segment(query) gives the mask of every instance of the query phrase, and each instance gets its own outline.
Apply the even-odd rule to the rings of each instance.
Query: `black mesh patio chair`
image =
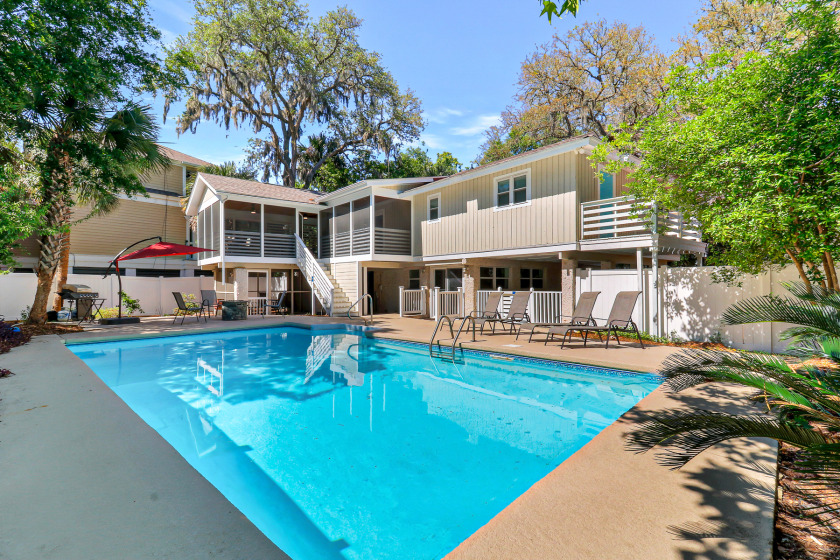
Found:
[[[214,317],[215,317],[221,309],[220,300],[218,299],[216,290],[202,290],[200,291],[202,300],[201,304],[208,316],[212,310]]]
[[[205,307],[201,304],[190,302],[185,302],[182,292],[172,292],[172,294],[175,299],[178,308],[173,319],[173,325],[180,314],[181,318],[181,324],[183,324],[184,320],[187,316],[194,315],[200,323],[200,317],[203,315],[207,323],[207,316],[205,313]]]
[[[277,299],[269,301],[266,306],[268,313],[275,312],[280,315],[284,315],[288,310],[284,303],[287,294],[284,290]]]

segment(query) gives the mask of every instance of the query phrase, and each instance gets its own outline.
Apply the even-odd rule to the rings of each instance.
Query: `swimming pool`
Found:
[[[287,327],[69,346],[72,351],[262,531],[294,560],[397,558],[418,559],[441,558],[656,387],[660,381],[657,376],[469,352],[456,364],[430,359],[422,345],[370,339],[344,330],[313,331]]]

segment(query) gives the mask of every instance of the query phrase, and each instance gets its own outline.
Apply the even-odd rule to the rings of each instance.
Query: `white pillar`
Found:
[[[399,302],[398,306],[399,310],[399,316],[403,318],[404,312],[404,288],[403,286],[399,286]]]
[[[220,232],[220,244],[219,251],[222,273],[222,284],[226,283],[225,249],[225,229],[224,231],[225,215],[224,211],[226,199],[221,199],[219,203],[220,205],[220,221],[218,225]]]
[[[350,226],[350,256],[354,255],[354,251],[353,249],[355,233],[354,228],[354,205],[355,207],[354,201],[350,201],[350,212],[349,216]]]
[[[373,258],[375,251],[375,198],[372,193],[370,196],[369,221],[370,219],[370,250],[371,258]]]
[[[654,247],[652,250],[652,263],[653,285],[653,298],[654,298],[652,315],[653,313],[652,321],[654,329],[654,335],[662,337],[661,322],[661,309],[659,293],[659,271],[658,248]]]
[[[265,258],[264,245],[265,226],[264,223],[264,205],[260,203],[260,256]]]
[[[438,320],[440,316],[439,301],[439,294],[440,288],[436,285],[431,292],[431,299],[430,304],[432,312],[432,317],[434,320]]]
[[[647,290],[646,290],[644,285],[643,262],[643,251],[641,248],[637,248],[636,253],[637,277],[637,288],[641,293],[640,299],[641,303],[640,314],[640,323],[639,328],[648,332],[649,328],[646,321]]]

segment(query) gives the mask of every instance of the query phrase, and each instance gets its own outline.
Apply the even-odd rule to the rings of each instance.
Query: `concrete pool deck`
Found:
[[[0,555],[11,560],[34,558],[287,558],[150,427],[145,424],[68,349],[60,336],[43,336],[0,357],[0,365],[17,373],[0,381],[0,498],[4,503]],[[588,559],[762,559],[771,557],[775,474],[775,443],[762,440],[737,440],[708,451],[677,472],[657,465],[652,454],[636,455],[623,450],[623,434],[650,410],[695,405],[715,410],[736,408],[736,391],[717,387],[702,387],[675,396],[659,388],[533,487],[450,554],[447,558]],[[565,349],[513,340],[510,335],[484,335],[468,347],[646,371],[653,371],[674,349],[665,347],[578,348]],[[219,321],[170,327],[166,319],[144,320],[142,324],[98,329],[63,337],[75,342],[240,328],[333,323],[336,319],[271,317],[230,324]],[[377,319],[377,336],[427,342],[433,322],[387,317]]]

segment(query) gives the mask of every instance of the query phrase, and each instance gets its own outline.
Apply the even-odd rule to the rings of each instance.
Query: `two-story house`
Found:
[[[150,173],[140,178],[149,196],[122,197],[119,205],[111,212],[82,221],[72,226],[70,233],[70,253],[69,272],[73,274],[103,274],[116,254],[129,245],[146,238],[160,235],[165,241],[184,243],[190,240],[192,235],[179,200],[186,195],[187,181],[196,174],[199,168],[210,163],[165,146],[158,147],[172,162],[164,169]],[[157,259],[146,259],[127,261],[122,265],[122,273],[131,276],[193,276],[199,270],[193,258],[169,257]],[[37,256],[38,243],[32,238],[24,241],[18,260],[20,267],[18,271],[31,272]],[[73,209],[73,219],[81,219],[89,214],[89,206],[79,205]]]
[[[186,212],[197,219],[196,243],[215,251],[198,255],[198,266],[215,274],[219,292],[226,297],[252,300],[257,304],[286,291],[292,312],[342,313],[366,293],[372,297],[376,313],[408,312],[418,314],[466,313],[480,303],[483,290],[526,290],[555,293],[556,308],[545,316],[559,313],[560,299],[567,311],[575,300],[574,275],[577,268],[635,268],[641,270],[690,252],[702,256],[707,249],[695,227],[688,227],[677,213],[666,213],[653,220],[653,209],[626,196],[627,173],[595,175],[588,157],[598,140],[584,135],[450,176],[362,181],[327,194],[199,173]]]

